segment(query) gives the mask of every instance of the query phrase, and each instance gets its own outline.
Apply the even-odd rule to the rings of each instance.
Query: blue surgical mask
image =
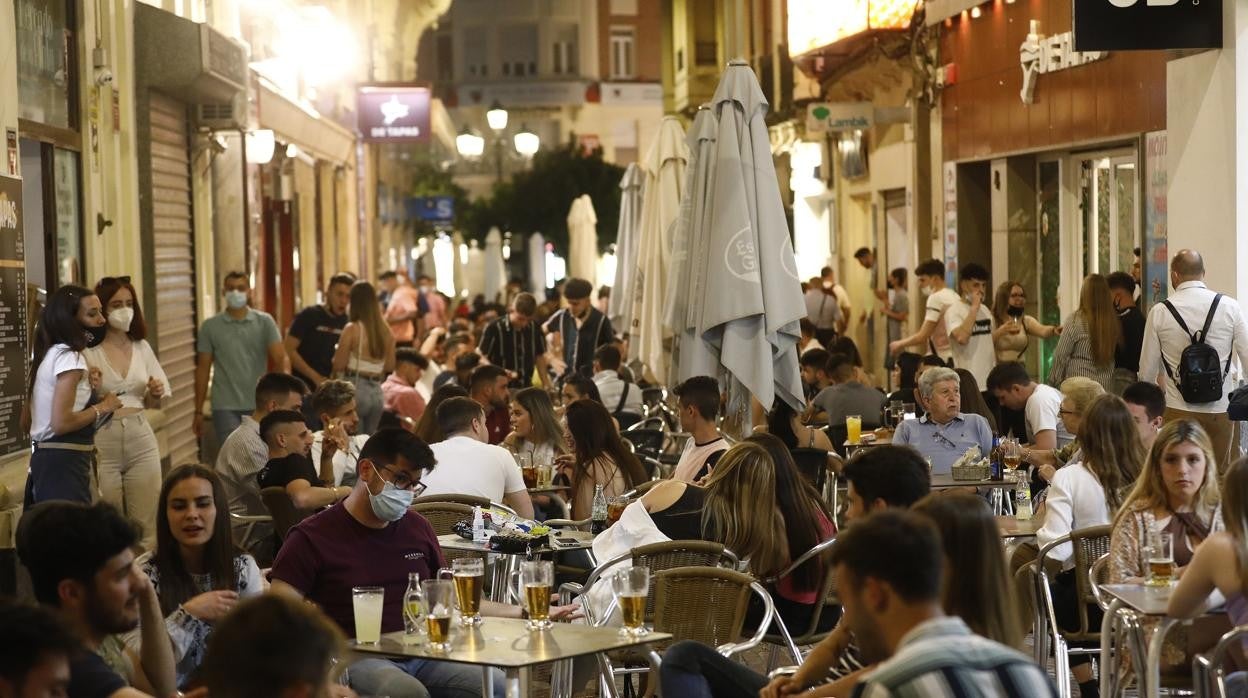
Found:
[[[247,305],[247,295],[245,291],[232,290],[225,292],[225,299],[228,307],[232,309],[241,309]]]
[[[375,495],[369,489],[369,497],[370,505],[375,515],[382,520],[388,522],[395,522],[402,518],[411,505],[414,498],[414,492],[410,490],[400,490],[393,483],[385,481],[381,492]]]

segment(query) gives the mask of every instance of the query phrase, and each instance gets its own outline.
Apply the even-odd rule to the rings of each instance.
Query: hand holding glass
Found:
[[[480,558],[459,558],[452,561],[452,570],[442,569],[439,573],[440,578],[450,576],[454,583],[457,605],[461,615],[461,624],[472,626],[481,624],[480,610],[485,576],[484,561]]]
[[[531,630],[546,630],[554,625],[550,617],[550,603],[553,590],[554,576],[553,563],[549,561],[534,560],[521,562],[521,569],[513,573],[513,580],[518,579],[518,595],[528,615],[526,627]]]

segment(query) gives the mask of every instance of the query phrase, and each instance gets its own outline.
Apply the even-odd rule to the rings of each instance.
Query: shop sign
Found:
[[[868,102],[842,103],[832,103],[822,102],[809,104],[807,110],[806,128],[808,133],[819,133],[864,130],[872,128],[875,122],[875,112],[873,104]]]
[[[0,457],[26,449],[28,445],[27,434],[21,427],[21,408],[26,396],[28,333],[23,224],[22,215],[22,179],[0,175]]]
[[[1019,96],[1025,104],[1034,104],[1034,93],[1039,75],[1051,73],[1069,69],[1107,58],[1109,53],[1102,51],[1075,51],[1072,31],[1046,37],[1039,35],[1039,22],[1033,19],[1030,24],[1030,32],[1020,46],[1020,62],[1023,73],[1023,85]]]
[[[366,85],[359,88],[357,100],[358,127],[364,141],[388,143],[409,142],[427,142],[430,137],[430,121],[431,93],[429,87],[414,85]]]
[[[1168,190],[1169,186],[1167,157],[1168,143],[1166,131],[1145,133],[1145,154],[1144,173],[1146,178],[1144,187],[1145,201],[1144,253],[1141,260],[1145,287],[1141,289],[1141,296],[1148,305],[1165,299],[1166,281],[1168,277]]]
[[[434,196],[432,197],[411,197],[406,200],[407,213],[410,218],[414,218],[435,224],[452,224],[454,217],[454,198],[449,196]]]
[[[1223,44],[1223,21],[1222,0],[1072,0],[1076,50],[1151,50],[1221,48]]]

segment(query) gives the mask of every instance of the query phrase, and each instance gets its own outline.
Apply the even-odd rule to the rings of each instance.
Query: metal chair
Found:
[[[621,436],[633,444],[636,452],[640,456],[646,456],[658,460],[658,456],[662,452],[666,435],[664,431],[657,429],[632,429],[622,433]]]
[[[829,606],[839,606],[839,600],[835,575],[830,567],[820,585],[819,594],[809,624],[804,628],[799,629],[800,634],[794,637],[778,613],[775,619],[775,626],[780,630],[780,634],[767,634],[763,640],[772,645],[772,655],[769,660],[769,665],[774,663],[776,649],[782,646],[789,650],[795,662],[800,664],[804,658],[798,646],[815,644],[830,634],[830,630],[820,631],[820,623],[823,612]],[[826,553],[834,546],[836,538],[832,537],[814,546],[796,559],[787,567],[773,577],[763,580],[768,586],[773,586],[810,560]]]
[[[1193,687],[1198,698],[1226,698],[1227,694],[1225,667],[1229,654],[1237,645],[1241,646],[1248,637],[1248,625],[1242,625],[1233,628],[1222,636],[1212,650],[1196,655],[1193,661]]]
[[[664,480],[651,480],[642,483],[636,487],[624,493],[620,496],[631,499],[639,498],[661,482]]]
[[[640,422],[644,419],[644,415],[636,412],[628,411],[620,411],[613,414],[620,427],[624,430]]]
[[[274,528],[280,540],[284,540],[289,530],[309,515],[310,512],[296,508],[285,488],[280,486],[262,488],[260,492],[261,500],[270,513]]]
[[[848,439],[848,430],[846,424],[829,424],[827,431],[830,440],[834,450],[842,459],[847,458],[847,450],[845,444]]]
[[[230,512],[230,517],[232,525],[238,527],[244,527],[244,532],[241,538],[237,543],[243,550],[250,550],[258,541],[253,540],[255,527],[259,524],[273,524],[273,517],[270,515],[242,515],[234,512]]]
[[[666,425],[664,421],[661,417],[655,417],[647,417],[636,423],[626,428],[622,429],[622,432],[628,432],[651,429],[661,431],[665,429]]]
[[[828,452],[821,449],[801,447],[801,448],[789,449],[797,468],[807,480],[811,484],[819,491],[823,492],[826,484],[828,472]]]
[[[1036,560],[1032,563],[1036,581],[1037,609],[1035,640],[1035,658],[1043,666],[1047,659],[1049,642],[1053,643],[1055,671],[1059,693],[1063,698],[1068,698],[1072,692],[1072,680],[1068,658],[1073,654],[1095,655],[1100,653],[1101,627],[1090,620],[1087,606],[1099,604],[1098,597],[1094,594],[1090,571],[1094,562],[1109,553],[1111,526],[1105,525],[1081,529],[1051,542],[1040,549]],[[1058,626],[1053,603],[1050,574],[1046,567],[1050,554],[1062,544],[1071,544],[1078,606],[1079,627],[1072,632]],[[1096,646],[1085,648],[1071,648],[1073,642],[1085,642]]]

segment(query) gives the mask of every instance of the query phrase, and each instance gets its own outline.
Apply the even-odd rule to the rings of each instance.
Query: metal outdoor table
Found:
[[[525,488],[530,495],[539,494],[558,494],[571,489],[569,486],[563,485],[552,485],[550,486]]]
[[[1109,584],[1098,587],[1113,600],[1103,618],[1101,640],[1101,695],[1111,695],[1113,671],[1107,668],[1115,622],[1121,622],[1126,630],[1126,638],[1139,681],[1139,695],[1145,698],[1158,696],[1160,691],[1160,665],[1162,649],[1169,630],[1183,620],[1167,616],[1168,605],[1173,586],[1150,586],[1142,584]],[[1146,616],[1157,620],[1152,628],[1145,631],[1137,616]]]
[[[438,537],[440,547],[447,550],[495,555],[503,557],[494,564],[489,596],[490,600],[507,603],[507,589],[512,577],[511,573],[519,569],[519,563],[527,555],[527,551],[509,552],[491,550],[487,544],[465,539],[456,534],[445,534]],[[592,546],[594,535],[588,532],[572,530],[559,530],[560,535],[555,536],[555,531],[550,532],[552,541],[557,540],[569,541],[569,545],[540,546],[531,550],[536,555],[582,550],[589,550]],[[591,562],[596,563],[590,551]]]
[[[968,488],[1013,489],[1017,486],[1014,480],[956,480],[949,474],[931,474],[930,489]]]
[[[452,662],[483,667],[483,684],[489,686],[489,668],[494,667],[502,668],[506,676],[505,690],[507,698],[521,698],[529,695],[528,668],[578,657],[634,647],[671,639],[671,634],[654,632],[638,637],[622,635],[617,628],[599,628],[577,624],[557,623],[548,630],[528,630],[524,620],[486,617],[480,626],[468,627],[452,622],[451,647],[448,651],[435,650],[425,642],[405,644],[403,632],[383,634],[378,645],[365,645],[352,641],[350,649],[355,653]]]
[[[1035,517],[1025,520],[1020,520],[1012,516],[995,516],[1002,539],[1034,537],[1043,523],[1042,517]]]

